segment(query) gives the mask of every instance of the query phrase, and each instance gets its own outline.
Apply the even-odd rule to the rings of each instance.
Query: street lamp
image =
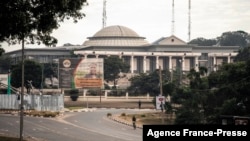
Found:
[[[159,73],[160,87],[160,94],[162,97],[163,92],[162,85],[162,75],[161,66],[159,66]]]
[[[8,84],[7,94],[10,95],[11,93],[11,87],[10,89],[11,85],[10,81],[11,83],[11,78],[10,73],[11,73],[9,69],[8,74],[8,80],[7,78],[8,82],[7,80]]]
[[[182,66],[183,60],[181,59],[179,60],[180,64],[180,77],[179,84],[181,87],[182,83],[182,73],[183,75],[182,68],[183,70]]]
[[[53,59],[54,62],[57,63],[57,72],[58,86],[58,90],[59,88],[59,79],[60,81],[59,76],[59,59]]]

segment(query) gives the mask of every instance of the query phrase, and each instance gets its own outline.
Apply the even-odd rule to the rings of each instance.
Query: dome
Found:
[[[142,46],[150,44],[145,40],[145,37],[141,37],[134,31],[126,27],[118,25],[114,26],[112,26],[106,27],[97,32],[93,37],[88,37],[89,40],[85,41],[83,44],[83,45],[88,46]]]

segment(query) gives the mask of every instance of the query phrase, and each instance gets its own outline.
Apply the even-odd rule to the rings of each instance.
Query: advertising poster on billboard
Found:
[[[161,104],[165,105],[165,100],[166,102],[165,97],[166,96],[156,96],[156,110],[161,110]]]
[[[62,88],[102,88],[103,86],[103,59],[101,58],[97,58],[79,59],[71,58],[69,59],[59,59],[60,66],[59,64],[60,86]]]

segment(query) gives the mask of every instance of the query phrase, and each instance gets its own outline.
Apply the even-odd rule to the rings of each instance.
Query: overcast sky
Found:
[[[107,17],[106,26],[119,25],[125,26],[135,31],[140,36],[144,37],[151,43],[162,37],[167,37],[172,35],[172,0],[107,0],[106,7],[106,13]],[[241,30],[250,33],[250,0],[191,0],[191,40],[199,37],[203,37],[209,39],[218,37],[224,32]],[[52,35],[58,39],[58,43],[57,46],[61,46],[66,43],[69,43],[77,45],[81,45],[88,37],[92,36],[97,32],[102,29],[103,0],[88,0],[89,5],[82,10],[87,16],[77,23],[73,23],[72,21],[65,21],[64,23],[60,23],[60,28],[54,31]],[[188,34],[188,0],[175,0],[174,13],[174,35],[187,42],[189,37]],[[9,46],[6,44],[2,44],[2,46],[6,51],[6,52],[14,50],[21,49],[21,45]],[[43,45],[28,45],[25,47],[46,47]]]

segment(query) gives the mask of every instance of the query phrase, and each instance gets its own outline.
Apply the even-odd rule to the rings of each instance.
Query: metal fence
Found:
[[[62,94],[56,94],[54,95],[24,95],[23,100],[23,104],[24,110],[29,110],[46,111],[61,111],[64,107],[64,95]],[[0,109],[7,109],[18,110],[20,106],[21,101],[19,97],[18,99],[18,95],[14,94],[9,95],[5,94],[0,94]]]

